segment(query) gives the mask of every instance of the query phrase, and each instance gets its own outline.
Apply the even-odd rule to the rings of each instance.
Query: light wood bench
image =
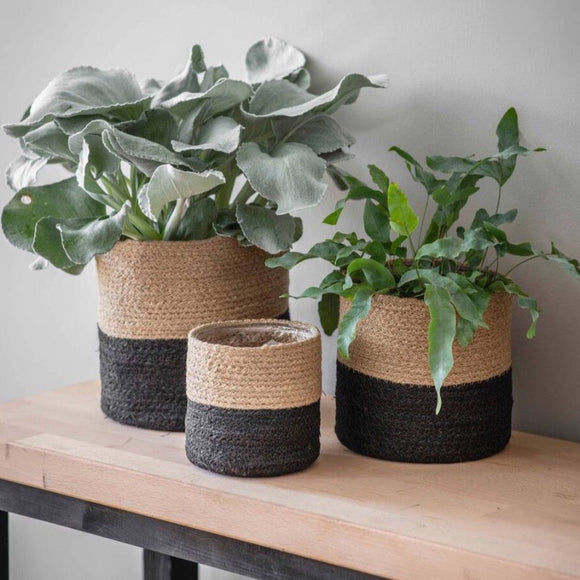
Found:
[[[216,475],[191,466],[184,455],[184,434],[148,431],[119,425],[105,418],[99,408],[99,383],[92,382],[0,404],[0,580],[8,580],[8,511],[144,547],[146,580],[194,579],[197,562],[259,578],[361,579],[375,577],[403,580],[527,580],[580,578],[580,444],[515,432],[507,449],[494,457],[476,462],[447,465],[419,465],[378,461],[353,454],[339,444],[333,432],[333,399],[323,399],[322,455],[316,463],[303,473],[268,479],[238,479]]]

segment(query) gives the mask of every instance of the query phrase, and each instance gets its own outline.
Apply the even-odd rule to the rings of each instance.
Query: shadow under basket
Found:
[[[442,407],[439,414],[435,413],[437,399],[428,364],[427,345],[429,314],[424,302],[416,299],[381,296],[374,297],[370,315],[357,326],[357,336],[351,347],[349,361],[338,359],[336,391],[336,433],[342,444],[357,453],[386,460],[421,463],[451,463],[481,459],[499,452],[509,443],[511,433],[512,389],[511,358],[511,296],[494,294],[485,316],[489,329],[477,329],[472,343],[466,349],[454,344],[454,367],[442,388]],[[342,303],[342,315],[349,305]]]
[[[246,477],[276,476],[303,470],[319,457],[321,376],[321,358],[320,335],[315,327],[304,323],[265,320],[230,322],[202,325],[190,333],[187,369],[186,455],[197,466],[221,474]]]
[[[121,241],[107,254],[96,257],[99,286],[99,342],[102,410],[110,418],[120,423],[144,428],[168,431],[184,431],[187,404],[186,387],[187,333],[195,326],[209,321],[245,318],[288,318],[287,300],[279,297],[287,291],[288,275],[267,268],[264,264],[267,254],[256,248],[242,248],[235,240],[215,237],[207,240],[178,242],[140,241]]]

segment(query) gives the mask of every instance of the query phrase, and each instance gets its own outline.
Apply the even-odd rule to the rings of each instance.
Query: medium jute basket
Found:
[[[187,369],[186,453],[192,464],[222,474],[250,477],[282,475],[304,469],[313,463],[319,455],[321,376],[321,355],[320,336],[316,327],[304,323],[275,320],[245,321],[202,324],[189,334]]]
[[[447,463],[480,459],[498,452],[508,444],[511,432],[512,386],[511,377],[511,318],[512,296],[503,293],[493,295],[484,319],[489,328],[477,330],[471,344],[466,348],[453,344],[454,367],[442,386],[442,408],[439,415],[435,415],[436,395],[428,363],[428,338],[429,312],[423,300],[380,295],[374,296],[369,316],[358,324],[356,338],[351,346],[349,360],[339,359],[337,364],[336,409],[336,432],[340,441],[353,451],[373,457],[390,460],[425,463]],[[350,304],[341,300],[341,316]]]
[[[185,381],[188,331],[195,326],[209,321],[245,318],[288,317],[287,299],[280,298],[288,289],[288,275],[280,269],[268,269],[264,264],[267,254],[254,247],[246,248],[229,238],[215,237],[204,241],[123,241],[116,244],[111,252],[97,257],[99,292],[98,324],[99,328],[101,384],[101,406],[106,415],[119,422],[140,427],[161,430],[183,431],[186,408]]]

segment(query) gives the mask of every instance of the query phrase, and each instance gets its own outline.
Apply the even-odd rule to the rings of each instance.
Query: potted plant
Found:
[[[403,159],[411,176],[426,189],[425,206],[432,205],[431,218],[426,206],[420,217],[412,208],[405,193],[376,166],[368,166],[374,188],[347,174],[343,179],[350,190],[324,222],[334,225],[349,200],[364,200],[364,228],[368,238],[340,232],[305,253],[291,252],[268,261],[269,266],[289,269],[306,259],[323,258],[335,268],[319,285],[303,291],[302,297],[319,298],[319,315],[325,331],[330,334],[338,325],[337,434],[342,443],[358,453],[385,459],[418,462],[454,462],[482,458],[502,450],[510,439],[512,398],[510,330],[512,297],[531,314],[532,322],[526,336],[533,338],[539,313],[535,302],[510,278],[513,271],[522,263],[539,258],[556,262],[580,278],[580,263],[562,253],[553,243],[549,251],[539,251],[528,242],[513,243],[504,228],[515,220],[518,210],[502,211],[502,190],[512,174],[518,157],[533,153],[520,144],[516,110],[509,108],[497,126],[498,153],[484,158],[427,156],[426,168],[397,146],[391,149]],[[494,180],[499,188],[492,212],[478,208],[469,225],[461,211],[478,191],[482,180]],[[505,271],[501,267],[504,256],[519,256],[522,260]]]
[[[279,39],[265,39],[254,44],[246,54],[247,81],[230,79],[224,66],[206,66],[202,49],[195,45],[182,72],[166,83],[151,80],[140,85],[129,71],[79,67],[63,73],[48,84],[17,123],[3,127],[8,134],[20,140],[22,155],[7,169],[8,184],[17,192],[1,213],[3,232],[13,245],[36,254],[35,270],[50,264],[70,274],[77,274],[96,256],[99,285],[99,328],[103,411],[123,423],[159,429],[183,429],[185,410],[185,361],[188,331],[195,325],[217,319],[287,316],[287,301],[279,296],[287,289],[287,273],[273,273],[263,266],[265,256],[288,249],[301,234],[301,221],[291,213],[318,204],[326,187],[323,177],[354,140],[331,116],[341,105],[355,102],[361,88],[385,86],[384,78],[349,74],[333,89],[319,96],[308,92],[310,80],[303,53]],[[74,175],[58,183],[34,185],[38,172],[47,164],[57,164]]]

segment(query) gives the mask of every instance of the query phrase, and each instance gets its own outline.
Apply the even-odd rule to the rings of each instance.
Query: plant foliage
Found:
[[[535,259],[555,261],[580,280],[580,262],[565,255],[553,243],[549,251],[537,250],[529,242],[513,243],[503,227],[515,221],[518,212],[514,209],[500,213],[502,188],[513,172],[518,158],[544,149],[529,150],[520,145],[517,112],[511,107],[497,125],[498,150],[496,154],[479,159],[471,157],[426,157],[426,168],[399,147],[390,148],[404,161],[413,179],[425,188],[425,210],[432,205],[431,218],[427,219],[429,212],[423,210],[421,219],[413,209],[406,194],[377,166],[369,165],[372,187],[349,175],[342,176],[350,188],[345,198],[338,201],[335,211],[325,218],[325,223],[335,225],[347,203],[353,200],[364,200],[364,227],[367,238],[360,238],[355,234],[336,233],[333,238],[317,244],[306,253],[290,252],[266,262],[271,267],[291,268],[304,260],[320,258],[331,263],[334,269],[318,286],[306,289],[301,296],[318,298],[322,326],[329,335],[338,327],[338,349],[341,357],[348,359],[350,345],[355,337],[357,323],[369,314],[373,295],[384,294],[424,300],[430,312],[429,340],[429,363],[438,398],[436,412],[441,408],[441,387],[453,366],[452,346],[456,340],[463,348],[470,343],[478,327],[486,327],[484,315],[493,292],[506,292],[516,296],[519,306],[529,311],[532,320],[527,336],[533,338],[539,313],[535,300],[527,295],[508,275],[520,264]],[[457,227],[457,222],[468,200],[478,192],[482,179],[492,179],[499,189],[493,213],[483,208],[477,210],[469,227]],[[503,274],[499,263],[507,255],[522,257],[521,261]],[[338,296],[353,302],[342,321],[338,322]]]
[[[333,164],[355,140],[331,117],[340,106],[355,102],[362,87],[386,87],[385,76],[346,75],[336,87],[321,95],[309,93],[310,77],[303,52],[281,40],[270,38],[255,43],[246,54],[247,81],[230,79],[225,66],[206,66],[202,48],[195,44],[181,73],[166,82],[150,80],[140,85],[132,74],[123,70],[104,71],[91,67],[77,67],[56,77],[37,97],[19,122],[4,126],[5,133],[20,140],[22,154],[7,170],[7,183],[16,193],[2,213],[2,226],[7,239],[16,246],[38,254],[37,268],[47,261],[69,273],[79,273],[94,256],[109,251],[119,239],[152,240],[195,240],[217,235],[236,238],[244,245],[256,245],[273,254],[288,249],[301,234],[300,220],[292,216],[295,211],[317,205],[327,187],[323,179],[326,170],[336,171]],[[36,176],[48,164],[59,164],[75,176],[56,183],[36,187]]]

